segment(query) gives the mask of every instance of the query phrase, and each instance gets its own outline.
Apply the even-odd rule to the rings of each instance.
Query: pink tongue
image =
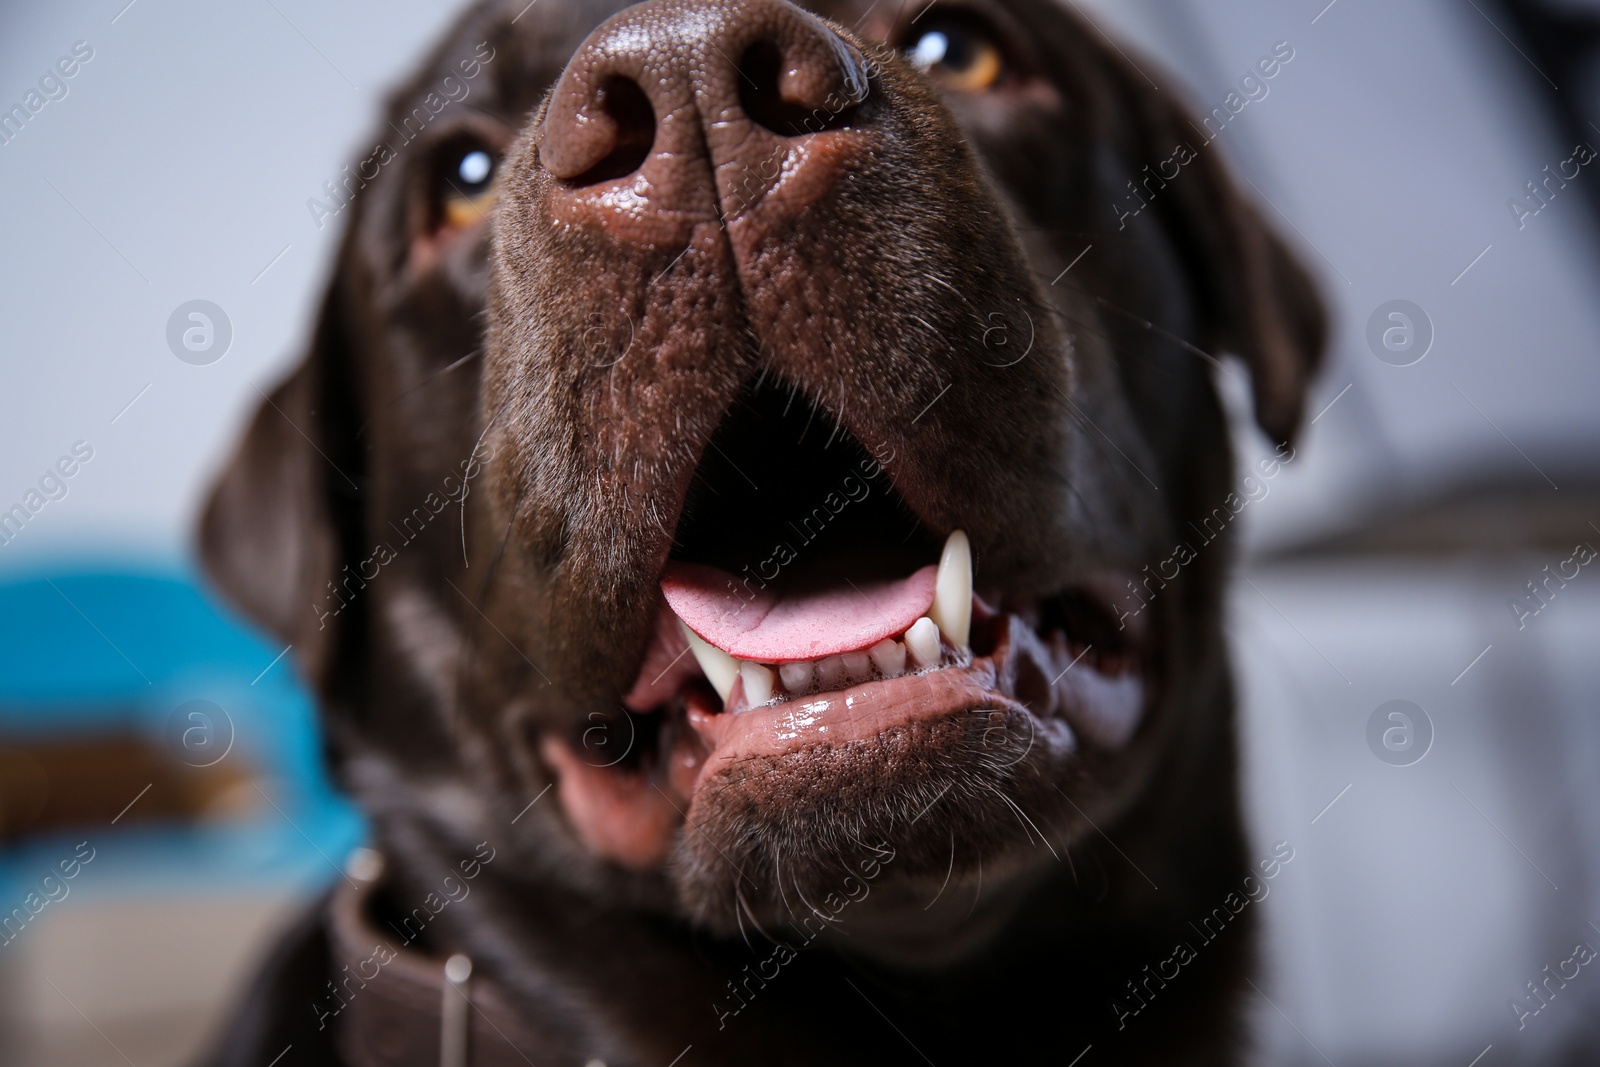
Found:
[[[929,610],[934,598],[936,567],[930,565],[899,581],[859,582],[812,593],[783,595],[769,589],[750,589],[735,576],[712,566],[670,562],[662,578],[662,590],[670,609],[700,637],[740,659],[769,663],[814,659],[831,654],[866,649],[885,638],[900,635]]]

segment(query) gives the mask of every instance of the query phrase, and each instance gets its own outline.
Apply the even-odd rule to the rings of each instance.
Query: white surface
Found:
[[[0,203],[5,203],[5,256],[0,257],[0,323],[4,323],[4,388],[0,390],[0,511],[11,506],[79,439],[95,447],[95,458],[0,553],[0,573],[86,548],[173,558],[185,552],[207,474],[219,463],[244,416],[294,359],[339,232],[333,224],[318,231],[304,203],[332,179],[376,122],[378,95],[405,71],[452,13],[452,5],[422,0],[374,5],[328,5],[309,0],[276,0],[224,5],[187,0],[98,0],[73,5],[7,4],[0,16],[0,106],[9,107],[77,40],[88,41],[95,54],[70,81],[67,98],[47,104],[0,153]],[[220,304],[233,322],[231,351],[213,366],[195,367],[175,359],[164,341],[167,317],[180,304],[199,297]],[[147,384],[150,390],[112,424]]]
[[[257,968],[295,916],[302,902],[283,896],[237,893],[102,901],[62,901],[63,910],[30,927],[0,957],[0,1059],[10,1067],[172,1067],[190,1064],[211,1048]]]
[[[1334,311],[1335,347],[1307,411],[1313,417],[1347,385],[1353,386],[1304,436],[1304,464],[1282,483],[1283,505],[1257,517],[1249,532],[1261,543],[1278,543],[1317,529],[1350,524],[1389,502],[1442,480],[1504,473],[1544,485],[1529,459],[1558,482],[1575,463],[1593,471],[1600,456],[1600,304],[1595,301],[1597,229],[1577,183],[1600,181],[1592,165],[1521,231],[1505,201],[1573,148],[1532,107],[1549,86],[1476,6],[1436,0],[1390,4],[1361,0],[1285,4],[1278,0],[1143,0],[1108,6],[1100,17],[1122,23],[1178,74],[1177,84],[1162,85],[1205,110],[1219,104],[1256,58],[1284,39],[1297,51],[1261,100],[1248,105],[1217,140],[1271,204],[1267,211],[1319,275]],[[1381,363],[1365,345],[1366,320],[1377,306],[1395,297],[1411,300],[1428,312],[1435,329],[1434,347],[1420,363],[1402,369]],[[1491,251],[1456,281],[1486,246]]]
[[[1547,965],[1565,960],[1578,940],[1600,947],[1600,839],[1600,699],[1600,572],[1582,573],[1520,631],[1504,601],[1551,559],[1536,557],[1416,565],[1366,562],[1254,570],[1234,592],[1235,642],[1243,696],[1248,798],[1258,843],[1288,839],[1299,853],[1262,906],[1270,933],[1273,1007],[1255,1004],[1272,1064],[1322,1062],[1306,1039],[1337,1064],[1467,1062],[1493,1042],[1499,1063],[1538,1062],[1548,1050],[1587,1031],[1589,1056],[1600,1054],[1600,969],[1587,968],[1520,1032],[1507,1002]],[[1434,724],[1433,749],[1405,768],[1385,765],[1366,747],[1366,720],[1379,705],[1395,698],[1414,701]]]

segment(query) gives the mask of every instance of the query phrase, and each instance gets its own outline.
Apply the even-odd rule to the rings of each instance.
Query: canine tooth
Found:
[[[905,634],[905,645],[917,667],[925,667],[937,664],[940,658],[940,642],[939,629],[929,617],[924,616],[911,626]]]
[[[742,661],[739,668],[743,684],[744,693],[747,703],[752,706],[764,704],[771,700],[774,694],[774,672],[766,666],[753,662]]]
[[[929,615],[947,639],[957,647],[967,646],[970,632],[972,589],[972,567],[970,543],[964,532],[957,530],[950,534],[943,549],[937,572],[934,602]]]
[[[695,658],[707,679],[725,703],[739,674],[739,661],[728,653],[708,643],[679,620]]]
[[[904,673],[906,658],[906,647],[893,639],[886,639],[873,646],[869,651],[870,658],[884,677],[889,678],[898,677]]]
[[[778,671],[785,689],[792,693],[797,693],[810,687],[813,676],[813,664],[809,661],[794,661],[779,665]]]
[[[854,651],[841,654],[845,672],[852,681],[864,681],[871,678],[872,662],[870,655],[864,651]]]
[[[845,682],[847,673],[843,657],[839,655],[830,655],[816,661],[815,667],[817,680],[826,689],[834,688]]]

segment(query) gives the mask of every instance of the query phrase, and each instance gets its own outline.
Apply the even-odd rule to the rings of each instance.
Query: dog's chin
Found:
[[[1122,628],[1110,610],[1108,574],[1065,591],[989,588],[963,532],[928,530],[893,489],[893,456],[870,450],[804,402],[768,388],[736,403],[700,465],[680,516],[646,648],[615,717],[595,716],[570,732],[546,732],[540,744],[570,826],[587,849],[611,864],[668,877],[690,919],[715,931],[792,929],[809,920],[840,921],[913,945],[927,930],[900,930],[910,897],[923,926],[950,921],[934,900],[961,897],[962,928],[979,929],[1007,898],[1002,886],[1047,863],[1073,839],[1094,786],[1084,757],[1127,747],[1143,718],[1151,656],[1134,627]],[[761,486],[785,486],[795,514],[754,507]],[[942,930],[940,952],[959,951],[960,931]],[[990,888],[983,910],[972,907],[977,878]]]

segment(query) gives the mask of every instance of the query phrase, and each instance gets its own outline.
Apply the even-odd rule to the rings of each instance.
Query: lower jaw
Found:
[[[963,655],[955,665],[731,712],[703,685],[685,691],[681,712],[670,712],[654,764],[630,771],[581,756],[566,739],[546,734],[541,751],[558,778],[558,796],[578,837],[590,851],[633,871],[648,872],[662,868],[682,827],[693,824],[700,795],[738,780],[741,766],[756,766],[769,757],[870,743],[897,728],[983,714],[998,728],[1021,721],[1030,724],[1027,750],[1038,749],[1041,757],[1063,758],[1077,751],[1079,730],[1093,741],[1119,748],[1134,731],[1142,702],[1142,685],[1135,675],[1110,681],[1122,706],[1107,728],[1103,707],[1087,707],[1083,677],[1066,680],[1071,668],[1043,646],[1030,627],[1012,615],[995,618],[993,650],[984,656]],[[1098,674],[1086,684],[1108,684]]]
[[[713,777],[752,757],[776,756],[816,746],[835,746],[868,741],[894,727],[964,713],[1026,711],[1022,704],[999,690],[995,662],[989,657],[981,657],[964,666],[949,666],[926,673],[872,682],[839,691],[823,693],[732,714],[712,710],[699,692],[690,697],[687,718],[705,753],[688,784],[690,796]]]

